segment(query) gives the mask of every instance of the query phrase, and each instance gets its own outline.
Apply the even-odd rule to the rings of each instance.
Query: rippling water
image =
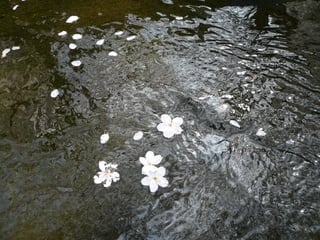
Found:
[[[135,1],[131,0],[105,1],[29,1],[2,1],[0,5],[0,50],[20,45],[20,50],[12,51],[0,60],[0,190],[0,235],[2,239],[192,239],[320,239],[320,172],[319,168],[320,152],[320,67],[320,33],[319,2],[309,0],[305,1],[256,5],[240,1]],[[141,166],[138,160],[148,149],[162,155],[170,185],[153,195],[141,183]],[[108,188],[93,184],[93,177],[97,171],[99,160],[118,163],[121,180]],[[171,139],[165,139],[156,127],[164,113],[184,118],[183,133]],[[100,145],[99,138],[104,131],[110,133],[110,141],[105,145]],[[78,22],[71,24],[64,23],[71,14],[81,17]],[[139,143],[131,138],[140,129],[145,134]],[[50,98],[50,91],[58,88],[61,94],[56,98]],[[75,33],[82,33],[83,39],[75,41],[70,37]],[[73,67],[70,62],[79,59],[83,62],[80,67]],[[79,47],[72,51],[67,45],[74,41]],[[261,137],[256,134],[261,127],[267,135]],[[95,44],[98,39],[106,39],[102,47]],[[236,120],[241,128],[231,125],[229,120]],[[62,37],[57,35],[64,29],[69,35]],[[109,57],[109,51],[116,51],[119,56]],[[126,41],[127,36],[137,36],[133,41]],[[118,30],[125,32],[120,36],[113,35]],[[17,10],[11,9],[18,3]]]

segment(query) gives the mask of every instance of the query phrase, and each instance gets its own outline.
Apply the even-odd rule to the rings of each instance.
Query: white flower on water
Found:
[[[101,135],[100,138],[100,143],[103,144],[107,143],[109,140],[109,134],[107,133],[105,133]]]
[[[115,164],[108,164],[104,161],[99,161],[99,168],[101,171],[97,173],[94,177],[94,183],[96,184],[100,184],[102,183],[104,187],[110,187],[112,182],[116,182],[120,180],[120,175],[117,171],[116,173],[117,167],[119,165]]]
[[[183,124],[183,119],[179,117],[178,117],[171,119],[170,115],[164,114],[162,116],[161,114],[161,119],[162,123],[158,124],[157,129],[162,132],[163,132],[164,137],[169,138],[173,137],[176,134],[181,134],[183,130],[182,129],[179,125]]]
[[[66,21],[66,23],[72,23],[78,20],[80,18],[77,16],[70,16]]]
[[[154,193],[155,192],[157,191],[159,186],[165,188],[163,187],[167,187],[169,185],[168,181],[164,176],[166,172],[165,168],[163,167],[158,167],[160,168],[155,168],[154,170],[149,172],[148,175],[141,180],[141,184],[145,186],[149,186],[150,192]]]
[[[133,137],[134,140],[136,141],[141,140],[143,136],[143,132],[141,131],[139,131],[135,133]]]
[[[143,166],[142,170],[142,174],[147,175],[150,171],[154,171],[158,168],[153,165],[156,165],[160,163],[162,159],[162,156],[160,155],[153,155],[155,154],[151,151],[148,151],[145,156],[146,157],[140,157],[139,160],[140,162]]]

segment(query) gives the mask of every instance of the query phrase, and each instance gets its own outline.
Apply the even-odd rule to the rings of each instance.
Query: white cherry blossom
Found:
[[[169,185],[168,181],[164,176],[166,172],[165,168],[164,167],[160,167],[155,169],[154,170],[149,172],[148,175],[141,180],[141,184],[145,186],[149,186],[150,192],[154,193],[155,192],[157,191],[159,186],[165,188],[163,187],[167,187]]]
[[[117,171],[116,173],[117,167],[119,165],[115,164],[109,164],[104,161],[99,161],[99,169],[102,171],[97,172],[97,173],[94,177],[94,183],[96,184],[100,184],[102,183],[104,187],[110,187],[112,183],[112,182],[116,182],[120,180],[120,175]]]
[[[155,154],[151,151],[148,151],[145,156],[146,157],[140,157],[139,160],[140,162],[143,166],[142,170],[142,174],[147,175],[150,171],[154,171],[158,168],[153,165],[156,165],[160,163],[162,159],[162,156],[160,155],[153,155]]]
[[[182,129],[179,125],[183,124],[183,119],[180,117],[178,117],[171,119],[170,115],[164,114],[162,115],[161,116],[161,121],[163,122],[157,125],[157,129],[162,132],[163,132],[164,137],[169,138],[173,137],[176,134],[181,134],[183,130]]]

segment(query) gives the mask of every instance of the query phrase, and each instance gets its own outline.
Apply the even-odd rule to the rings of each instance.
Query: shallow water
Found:
[[[24,2],[4,1],[0,2],[0,50],[19,45],[21,50],[12,51],[4,58],[0,59],[0,190],[0,239],[256,239],[320,239],[320,234],[320,173],[319,169],[320,151],[320,67],[320,32],[319,3],[311,0],[277,4],[249,5],[249,2],[231,1],[152,1],[148,0],[86,1],[40,1],[28,0]],[[150,150],[162,155],[170,185],[153,195],[141,183],[141,165],[137,159]],[[98,170],[99,160],[117,163],[121,179],[109,188],[93,184],[93,177]],[[183,133],[166,140],[156,127],[164,113],[184,118]],[[98,140],[103,132],[110,133],[110,141],[104,146]],[[135,141],[131,138],[139,129],[145,133],[141,141]],[[65,20],[73,14],[81,18],[75,23],[66,25]],[[57,88],[61,92],[57,98],[50,98],[50,92]],[[75,41],[70,37],[75,33],[82,33],[83,39]],[[70,62],[79,59],[83,62],[80,67],[73,67]],[[77,43],[78,49],[70,50],[68,46],[72,41]],[[255,135],[260,127],[266,132],[265,136]],[[106,39],[102,47],[95,44],[98,39]],[[63,38],[57,35],[64,29],[69,34]],[[229,120],[236,120],[241,127],[232,126]],[[109,57],[109,51],[116,51],[119,56]],[[125,32],[120,37],[113,34],[120,30]],[[127,41],[126,37],[136,35],[135,40]],[[18,3],[18,9],[11,10]]]

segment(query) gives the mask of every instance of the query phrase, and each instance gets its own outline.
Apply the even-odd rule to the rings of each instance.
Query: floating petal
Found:
[[[112,182],[112,178],[110,177],[111,178],[107,178],[104,185],[103,186],[107,188],[108,187],[110,187]]]
[[[71,23],[75,22],[80,18],[77,16],[70,16],[66,21],[66,23]]]
[[[73,43],[70,43],[69,46],[70,50],[71,48],[72,50],[77,48],[77,45]]]
[[[126,38],[127,41],[131,41],[135,39],[137,37],[133,35],[134,36],[130,36]]]
[[[114,33],[114,35],[119,36],[123,34],[125,32],[122,31],[118,31]]]
[[[20,5],[16,5],[12,8],[13,10],[14,12],[19,6]]]
[[[103,45],[103,44],[105,40],[103,39],[101,39],[97,41],[96,44],[97,45]]]
[[[150,192],[154,193],[155,192],[158,190],[158,184],[155,180],[151,179],[149,184]]]
[[[159,186],[163,187],[167,187],[169,184],[168,180],[166,178],[162,177],[158,177],[158,182]]]
[[[100,143],[103,144],[107,143],[109,140],[109,134],[107,133],[103,134],[100,136]]]
[[[82,39],[82,35],[80,34],[73,34],[72,37],[75,41],[76,40]]]
[[[20,50],[20,46],[13,46],[11,49],[11,50],[16,51],[16,50]]]
[[[76,67],[78,67],[83,63],[79,60],[74,60],[76,61],[72,61],[71,64]]]
[[[137,141],[141,139],[142,139],[143,135],[143,132],[141,131],[139,131],[135,133],[133,137],[134,140]]]
[[[118,56],[118,53],[114,52],[116,51],[111,51],[111,53],[110,51],[108,55],[110,56],[114,56],[112,57]]]
[[[62,31],[58,33],[58,36],[63,36],[67,35],[67,32],[66,31]]]
[[[234,126],[238,128],[240,128],[241,127],[239,123],[238,122],[234,120],[230,120],[229,123]]]
[[[4,58],[8,55],[7,54],[12,50],[9,48],[7,48],[2,51],[2,56],[0,57]]]
[[[267,133],[262,129],[264,128],[259,128],[257,132],[256,133],[257,136],[266,136]]]
[[[53,98],[55,98],[60,94],[58,89],[55,89],[51,91],[50,96]]]
[[[181,126],[179,125],[183,124],[183,119],[181,117],[177,117],[172,120],[172,124],[175,126]]]
[[[161,120],[162,122],[167,124],[171,124],[171,117],[167,114],[162,114],[161,116]]]
[[[99,161],[99,168],[101,171],[105,171],[106,167],[107,167],[107,163],[104,161]]]
[[[145,186],[149,186],[150,182],[150,178],[147,176],[145,177],[141,180],[141,184]]]

